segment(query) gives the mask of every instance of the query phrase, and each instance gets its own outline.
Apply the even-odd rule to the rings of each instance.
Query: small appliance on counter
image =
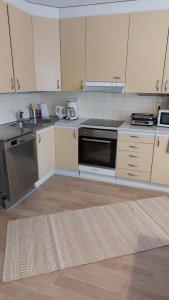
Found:
[[[40,106],[41,111],[41,115],[42,119],[50,118],[49,117],[49,115],[48,104],[44,103],[41,103]]]
[[[66,114],[65,108],[62,106],[56,106],[55,111],[56,112],[56,116],[57,116],[59,120],[61,120],[65,118]]]
[[[78,118],[78,99],[73,99],[75,100],[69,100],[68,99],[67,104],[66,119],[71,120],[77,120]]]
[[[158,122],[157,125],[161,127],[169,127],[169,110],[159,110],[158,118]]]
[[[155,125],[156,121],[156,119],[154,115],[153,114],[145,113],[133,113],[131,116],[131,125],[149,126],[151,126]]]

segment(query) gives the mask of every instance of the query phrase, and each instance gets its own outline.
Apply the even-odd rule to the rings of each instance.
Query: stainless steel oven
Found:
[[[80,128],[79,131],[79,164],[87,165],[92,166],[108,167],[114,169],[115,169],[116,158],[117,138],[117,131],[115,130],[94,129],[88,128]]]

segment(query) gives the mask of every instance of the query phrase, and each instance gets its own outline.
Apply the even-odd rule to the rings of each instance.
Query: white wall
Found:
[[[136,0],[138,1],[125,2],[121,2],[105,4],[93,5],[85,6],[60,9],[60,18],[73,17],[85,16],[98,15],[114,14],[119,13],[124,13],[142,11],[160,10],[167,9],[169,10],[169,0]]]
[[[102,93],[84,92],[70,93],[66,92],[56,93],[46,93],[40,93],[41,102],[48,103],[50,114],[53,115],[55,111],[55,105],[65,105],[67,100],[76,97],[79,99],[79,117],[90,118],[113,119],[126,120],[134,112],[138,112],[157,113],[157,109],[160,104],[164,108],[168,108],[169,102],[169,97],[145,96],[141,96],[129,94],[122,94]]]
[[[127,2],[120,2],[114,3],[83,6],[69,8],[57,9],[57,8],[40,5],[32,4],[24,0],[3,0],[6,2],[14,5],[24,10],[33,15],[44,16],[54,18],[59,18],[72,17],[86,16],[93,15],[100,15],[118,13],[123,13],[140,11],[153,10],[158,10],[169,9],[169,0],[139,0]]]
[[[59,18],[59,9],[45,6],[39,5],[31,4],[24,0],[4,0],[4,2],[11,4],[31,14],[31,15],[42,16],[57,19]]]

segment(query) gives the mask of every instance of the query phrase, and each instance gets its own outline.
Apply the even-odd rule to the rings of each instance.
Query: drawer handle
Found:
[[[130,145],[130,146],[128,147],[133,148],[135,149],[139,147]]]
[[[132,164],[128,164],[128,166],[133,167],[137,167],[137,166]]]
[[[156,86],[156,90],[158,93],[159,89],[159,85],[160,81],[158,80],[157,79]]]
[[[137,158],[137,156],[133,155],[129,155],[130,158]]]
[[[132,136],[129,137],[133,138],[139,138],[141,137],[137,136],[132,135]]]
[[[137,177],[138,175],[130,173],[128,173],[128,175],[133,177]]]

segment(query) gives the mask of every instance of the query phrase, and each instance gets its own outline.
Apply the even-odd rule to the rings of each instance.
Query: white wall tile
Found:
[[[134,112],[148,112],[157,113],[157,109],[159,104],[162,108],[169,108],[169,97],[167,96],[160,97],[154,96],[142,96],[126,94],[100,93],[86,92],[46,92],[42,93],[14,94],[6,94],[0,95],[0,124],[11,122],[16,120],[17,112],[23,109],[25,117],[29,117],[28,105],[33,102],[39,102],[48,104],[50,114],[53,115],[55,114],[55,109],[56,105],[61,105],[65,106],[67,100],[77,98],[79,99],[79,117],[90,118],[100,118],[111,119],[124,120],[128,118]]]

